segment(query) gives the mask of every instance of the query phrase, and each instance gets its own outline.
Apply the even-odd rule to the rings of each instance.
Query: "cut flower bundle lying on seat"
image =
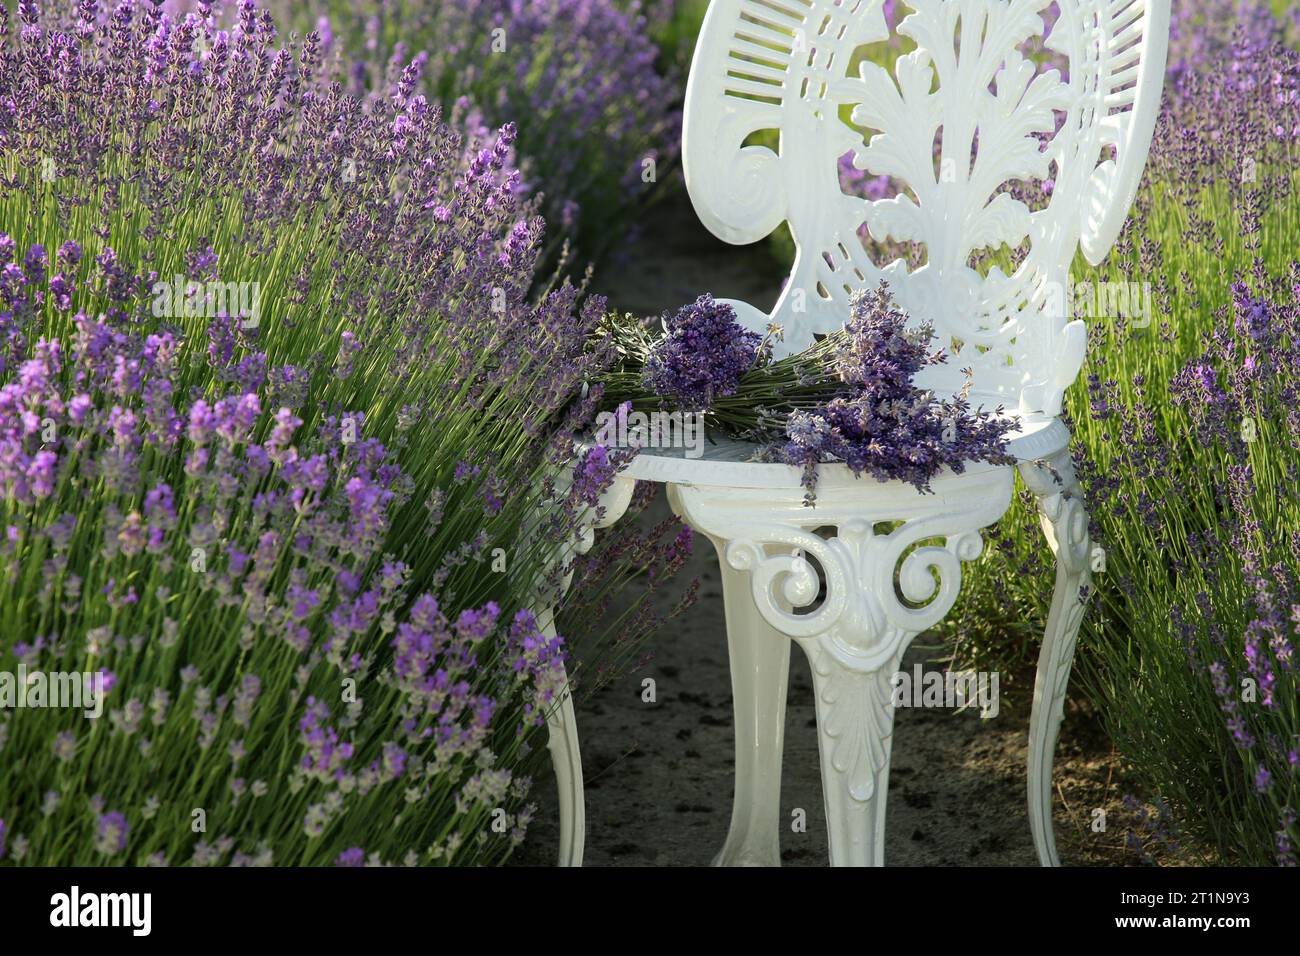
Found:
[[[612,340],[620,360],[602,379],[605,405],[623,419],[634,412],[664,411],[699,414],[714,431],[757,444],[759,460],[802,467],[807,504],[814,504],[819,464],[843,462],[858,476],[866,473],[880,481],[903,480],[928,493],[931,480],[945,467],[959,473],[970,463],[1014,464],[1006,449],[1007,436],[1016,429],[1016,419],[997,409],[972,409],[969,398],[970,377],[957,395],[941,396],[916,384],[913,377],[924,368],[947,361],[942,350],[931,351],[932,327],[927,324],[911,326],[884,284],[856,294],[845,326],[801,352],[773,362],[772,346],[782,333],[774,324],[762,335],[741,327],[731,306],[705,295],[663,320],[664,333],[656,338],[645,324],[631,316],[608,316],[597,340],[603,348]]]

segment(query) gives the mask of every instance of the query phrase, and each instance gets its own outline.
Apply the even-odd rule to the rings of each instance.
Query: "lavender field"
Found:
[[[785,327],[755,325],[733,299],[768,310],[792,294],[796,238],[784,219],[744,248],[709,236],[682,167],[687,80],[708,2],[675,0],[8,0],[0,19],[0,867],[549,867],[565,845],[554,748],[571,699],[584,754],[586,865],[707,865],[727,835],[735,767],[726,601],[711,531],[674,514],[660,482],[628,479],[646,452],[606,429],[661,415],[700,421],[699,443],[744,443],[752,463],[797,468],[803,508],[837,500],[829,468],[930,499],[954,475],[1014,471],[1019,419],[956,382],[971,353],[946,355],[931,315],[912,315],[887,283],[861,282],[835,330],[786,355]],[[1096,546],[1057,752],[1055,826],[1062,863],[1095,867],[1295,866],[1300,819],[1300,10],[1283,0],[1173,0],[1163,89],[1146,166],[1115,246],[1099,265],[1072,251],[1071,284],[1144,290],[1134,308],[1085,307],[1080,370],[1060,409]],[[993,716],[931,704],[898,713],[887,860],[908,866],[1035,865],[1023,788],[1036,659],[1053,604],[1054,555],[1044,547],[1035,492],[1019,477],[1008,509],[966,561],[953,611],[918,636],[899,671],[997,675]],[[829,841],[817,752],[817,672],[797,653],[791,671],[780,861],[822,867]],[[882,2],[892,39],[860,47],[843,76],[898,69],[916,45],[899,25],[930,3]],[[837,173],[844,197],[906,206],[906,188],[847,152]],[[1047,35],[1022,45],[1028,75],[1066,78],[1072,66],[1052,42],[1062,3],[1030,10]],[[1001,193],[1031,220],[1061,187],[1051,175],[1019,177]],[[919,245],[861,228],[869,259],[920,266]],[[1026,257],[1010,243],[973,263],[981,278],[1014,274]],[[743,140],[745,150],[794,150],[766,128]],[[829,572],[819,565],[805,604],[830,601]],[[841,118],[867,156],[871,138],[846,110]],[[989,0],[990,22],[1025,3]]]

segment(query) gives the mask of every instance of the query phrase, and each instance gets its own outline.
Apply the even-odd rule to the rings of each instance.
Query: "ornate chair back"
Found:
[[[889,27],[887,0],[712,0],[699,37],[686,94],[683,147],[686,182],[699,217],[714,234],[730,243],[754,243],[788,222],[797,250],[790,277],[771,315],[733,300],[742,324],[760,330],[773,320],[786,330],[778,355],[800,350],[847,319],[849,294],[884,281],[914,322],[930,321],[949,363],[925,369],[922,385],[954,393],[971,369],[974,395],[1030,417],[1059,415],[1063,391],[1074,381],[1084,358],[1085,328],[1069,314],[1069,269],[1078,248],[1093,265],[1103,260],[1120,232],[1139,184],[1159,106],[1169,25],[1169,0],[912,0],[897,3],[897,29]],[[849,165],[875,177],[877,198],[846,194],[840,180]],[[911,253],[888,260],[870,251],[887,243]]]

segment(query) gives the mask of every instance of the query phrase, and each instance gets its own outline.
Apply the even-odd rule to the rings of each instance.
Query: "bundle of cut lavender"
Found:
[[[933,329],[927,324],[911,327],[883,285],[853,296],[846,326],[799,353],[774,361],[771,352],[782,331],[772,325],[764,335],[741,327],[732,308],[705,295],[663,319],[662,335],[630,316],[608,316],[599,333],[619,354],[619,361],[600,380],[603,406],[618,413],[666,411],[701,414],[710,431],[757,443],[760,459],[801,466],[809,505],[815,501],[818,464],[843,461],[857,475],[868,473],[880,481],[903,480],[928,493],[931,479],[946,466],[960,473],[968,462],[1013,463],[1006,450],[1006,437],[1017,425],[1001,408],[971,410],[969,376],[959,393],[945,398],[914,385],[914,377],[922,368],[948,360],[943,350],[930,351]]]

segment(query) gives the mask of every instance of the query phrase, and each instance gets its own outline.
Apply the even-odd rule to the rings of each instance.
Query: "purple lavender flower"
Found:
[[[314,697],[308,697],[306,711],[299,724],[300,740],[307,748],[307,753],[301,758],[300,767],[304,773],[324,781],[340,777],[353,754],[353,743],[340,741],[337,729],[324,723],[330,718],[328,706]]]
[[[961,473],[968,461],[1014,462],[1005,452],[1005,436],[1016,424],[982,410],[972,413],[963,395],[943,401],[913,385],[913,376],[927,365],[945,360],[942,354],[928,351],[932,333],[928,325],[909,330],[906,316],[896,308],[883,284],[879,289],[857,294],[851,301],[851,317],[846,326],[849,343],[836,357],[835,369],[847,392],[809,411],[797,411],[788,417],[786,442],[773,450],[777,459],[803,468],[811,504],[819,462],[842,461],[857,475],[865,472],[882,481],[903,480],[926,492],[930,481],[945,466]]]
[[[74,240],[66,240],[59,248],[55,256],[59,262],[70,268],[75,268],[83,256],[83,251],[80,245]]]
[[[365,854],[363,849],[359,847],[351,847],[341,852],[335,860],[335,866],[342,867],[363,867],[365,862]]]
[[[409,754],[398,745],[390,742],[383,745],[383,768],[386,780],[395,780],[401,777],[405,770]]]
[[[185,258],[188,276],[193,279],[210,280],[217,278],[219,257],[210,244],[208,239],[201,239],[198,247],[185,253]]]
[[[745,372],[750,370],[758,359],[762,335],[743,329],[730,305],[715,302],[711,295],[705,294],[664,320],[666,335],[653,349],[647,359],[643,378],[645,386],[674,408],[687,411],[706,411],[716,399],[733,394]]]
[[[118,811],[112,811],[101,815],[98,819],[96,829],[96,850],[102,854],[111,856],[119,854],[126,849],[130,828],[124,814]]]
[[[590,507],[596,507],[601,496],[608,487],[619,467],[603,445],[595,445],[585,450],[574,472],[571,494],[574,500]]]
[[[544,707],[549,704],[563,687],[565,682],[564,662],[566,658],[563,639],[554,635],[549,635],[539,628],[537,620],[531,611],[521,610],[515,616],[511,624],[509,641],[510,667],[520,676],[529,676],[538,689],[538,703]],[[539,709],[536,720],[540,724],[545,713]]]
[[[495,627],[500,613],[500,607],[494,602],[489,602],[480,609],[467,609],[460,614],[455,623],[454,629],[458,637],[466,641],[471,645],[481,642],[490,634]]]

